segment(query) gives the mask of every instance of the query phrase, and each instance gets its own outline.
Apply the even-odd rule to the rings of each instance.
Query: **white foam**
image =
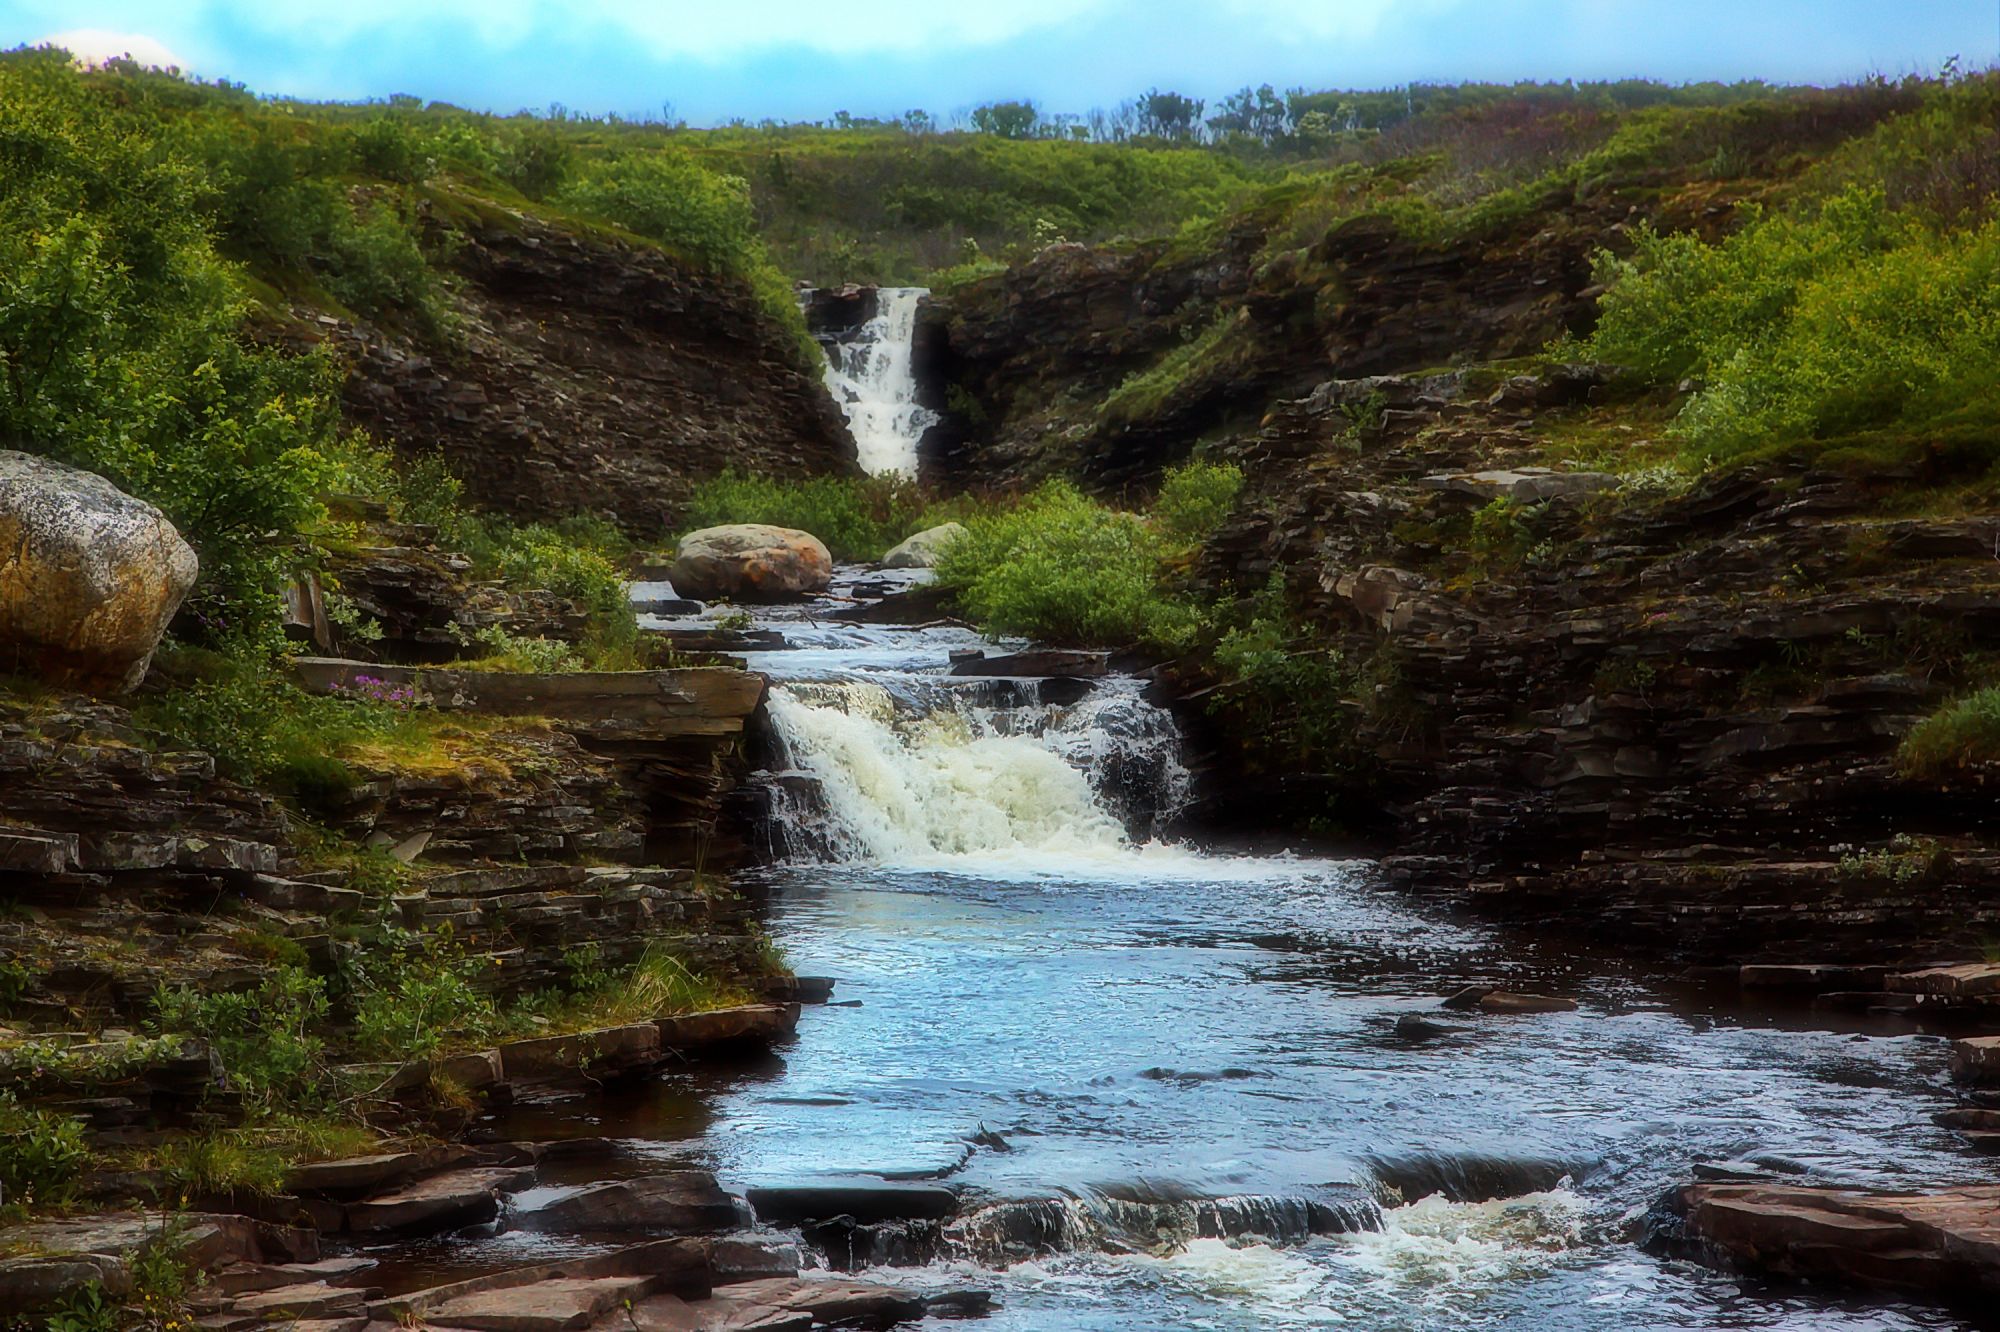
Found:
[[[870,681],[776,685],[769,698],[770,716],[791,765],[815,779],[826,810],[815,831],[838,860],[888,869],[953,874],[1006,881],[1295,882],[1341,876],[1348,865],[1280,856],[1211,856],[1167,842],[1134,842],[1095,789],[1114,767],[1138,768],[1156,786],[1155,799],[1170,805],[1186,788],[1169,719],[1134,696],[1047,710],[1039,729],[1023,726],[1017,711],[1002,734],[995,715],[944,708],[919,718],[899,713],[890,691]]]

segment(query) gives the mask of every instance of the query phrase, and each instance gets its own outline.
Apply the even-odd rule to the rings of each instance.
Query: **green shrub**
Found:
[[[123,1311],[113,1299],[107,1295],[99,1282],[94,1281],[73,1291],[54,1306],[47,1319],[42,1332],[119,1332],[124,1322]],[[18,1328],[27,1324],[13,1324]]]
[[[1028,635],[1059,643],[1117,645],[1148,643],[1175,648],[1191,640],[1197,623],[1193,606],[1163,590],[1160,579],[1167,546],[1156,527],[1140,516],[1112,510],[1060,481],[1047,483],[1012,509],[969,517],[966,535],[948,547],[937,568],[938,583],[952,591],[961,610],[990,633]]]
[[[1692,462],[1726,459],[1769,447],[1833,439],[1883,427],[1909,428],[1992,408],[2000,378],[1993,368],[2000,348],[2000,223],[1944,235],[1888,208],[1880,190],[1852,188],[1801,216],[1757,216],[1734,236],[1712,246],[1692,236],[1642,234],[1630,259],[1604,261],[1602,275],[1610,284],[1590,352],[1664,380],[1692,376],[1700,386],[1673,427]]]
[[[365,1054],[398,1060],[425,1057],[448,1048],[467,1049],[491,1042],[501,1027],[499,1014],[492,997],[476,985],[479,963],[465,956],[446,935],[427,935],[415,952],[365,960],[356,985],[355,1043]]]
[[[162,1035],[194,1036],[208,1042],[218,1054],[229,1077],[252,1103],[268,1110],[283,1106],[313,1106],[332,1100],[320,1031],[330,1009],[324,982],[298,967],[281,965],[265,975],[256,990],[202,994],[189,986],[163,987],[154,995],[152,1025]]]
[[[606,524],[575,520],[564,523],[516,525],[502,518],[464,518],[457,522],[462,545],[482,574],[504,580],[512,588],[545,590],[578,603],[590,619],[590,629],[579,657],[597,669],[615,669],[635,654],[638,641],[637,621],[617,559],[630,545]]]
[[[0,437],[100,473],[121,487],[160,506],[200,553],[203,577],[192,606],[210,612],[227,605],[233,617],[271,619],[275,581],[284,566],[268,535],[294,532],[316,517],[338,443],[338,367],[330,354],[296,357],[248,346],[237,334],[244,310],[237,275],[217,257],[203,224],[208,176],[159,139],[161,127],[94,95],[58,55],[18,52],[0,56],[0,367]]]
[[[0,1090],[0,1205],[32,1207],[58,1206],[68,1201],[90,1155],[82,1122],[71,1116],[21,1106],[10,1091]]]
[[[378,701],[363,694],[328,696],[308,694],[285,680],[281,668],[251,648],[239,648],[236,657],[185,650],[168,652],[162,658],[162,672],[177,677],[175,686],[152,695],[134,712],[138,722],[181,745],[210,754],[224,775],[299,796],[305,802],[316,805],[345,794],[357,780],[336,755],[343,744],[389,731],[407,709],[399,703]]]
[[[1258,748],[1294,762],[1325,765],[1352,737],[1353,721],[1347,704],[1354,692],[1354,676],[1336,648],[1315,642],[1308,628],[1297,621],[1288,608],[1282,575],[1274,571],[1265,587],[1248,602],[1245,622],[1222,631],[1211,650],[1212,665],[1226,684],[1213,698],[1212,709],[1235,718],[1257,737]]]
[[[1964,766],[2000,760],[2000,687],[1987,687],[1955,700],[1917,725],[1904,739],[1898,751],[1899,766],[1910,776],[1928,779],[1943,779]]]
[[[915,483],[899,475],[868,477],[822,477],[788,480],[727,471],[697,484],[683,511],[683,526],[688,530],[739,523],[761,523],[804,530],[819,538],[837,561],[874,561],[925,523],[925,504]]]
[[[746,181],[711,170],[687,154],[669,148],[642,154],[623,155],[593,164],[563,187],[557,199],[563,206],[608,220],[706,268],[745,281],[766,313],[788,336],[800,365],[816,369],[823,360],[809,333],[789,280],[771,263],[758,230]]]
[[[1217,529],[1232,511],[1245,483],[1241,469],[1235,465],[1192,462],[1166,471],[1151,511],[1164,532],[1174,541],[1191,545],[1203,540]]]

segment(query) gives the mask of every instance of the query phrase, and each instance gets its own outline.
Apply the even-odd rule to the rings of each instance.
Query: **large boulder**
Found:
[[[705,600],[778,601],[825,590],[831,582],[832,559],[824,543],[805,531],[760,524],[739,524],[702,529],[682,538],[669,578],[680,595]]]
[[[36,675],[54,684],[103,692],[124,692],[141,682],[163,631],[195,581],[199,566],[195,553],[157,508],[124,493],[100,476],[27,453],[0,449],[0,670]]]
[[[954,520],[914,534],[888,552],[882,561],[885,568],[930,568],[935,566],[947,546],[965,535],[966,529]]]

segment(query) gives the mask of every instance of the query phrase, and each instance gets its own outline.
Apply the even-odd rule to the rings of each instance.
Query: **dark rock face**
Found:
[[[1879,518],[1875,479],[1814,472],[1717,474],[1675,495],[1554,486],[1520,467],[1534,455],[1536,417],[1581,399],[1595,404],[1627,390],[1583,366],[1497,386],[1461,374],[1328,383],[1219,449],[1250,473],[1256,499],[1211,540],[1202,579],[1212,590],[1256,588],[1278,569],[1321,631],[1353,658],[1394,661],[1393,701],[1357,715],[1392,880],[1409,890],[1521,919],[1556,920],[1697,960],[1723,955],[1875,962],[1973,957],[1999,921],[2000,857],[1988,847],[1978,775],[1922,781],[1897,768],[1898,741],[1952,692],[1936,663],[2000,642],[2000,569],[1985,546],[1993,520]],[[1470,519],[1496,476],[1527,477],[1552,497],[1514,502],[1520,550],[1480,568],[1468,553]],[[1224,782],[1210,816],[1226,821],[1325,798],[1308,775]],[[1215,771],[1233,768],[1243,741],[1187,710]],[[1361,393],[1396,405],[1358,434],[1342,405]]]
[[[411,453],[440,450],[477,502],[525,518],[604,513],[634,532],[654,533],[671,526],[691,482],[730,466],[786,477],[853,471],[855,446],[813,369],[799,365],[782,332],[759,312],[749,291],[732,280],[693,272],[656,251],[558,232],[530,219],[508,215],[466,223],[453,264],[459,276],[463,347],[433,356],[371,329],[337,326],[333,333],[354,355],[346,405],[352,420]]]
[[[1588,325],[1590,256],[1614,219],[1586,202],[1549,200],[1549,213],[1445,245],[1409,239],[1381,219],[1358,219],[1330,231],[1307,255],[1261,261],[1262,233],[1248,222],[1205,253],[1189,257],[1161,243],[1115,250],[1057,245],[1015,269],[940,299],[923,315],[918,372],[934,407],[947,407],[951,387],[979,405],[980,421],[949,413],[930,449],[938,477],[958,484],[990,486],[1069,470],[1100,490],[1123,491],[1148,485],[1207,431],[1234,421],[1253,423],[1271,401],[1305,393],[1335,370],[1347,377],[1376,376],[1469,358],[1504,358],[1538,351],[1556,335]],[[1065,401],[1090,404],[1195,337],[1227,310],[1241,310],[1226,359],[1195,369],[1144,419],[1122,421],[1063,407]]]
[[[849,284],[837,288],[818,288],[805,293],[802,302],[808,329],[821,342],[843,342],[879,313],[879,293],[877,287]]]

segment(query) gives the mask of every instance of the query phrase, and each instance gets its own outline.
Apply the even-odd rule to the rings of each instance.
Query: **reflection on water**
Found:
[[[764,1065],[687,1069],[590,1107],[517,1107],[503,1127],[512,1136],[586,1132],[636,1140],[614,1174],[691,1161],[717,1169],[731,1187],[857,1172],[945,1175],[976,1197],[1101,1200],[1254,1194],[1307,1199],[1366,1189],[1386,1203],[1382,1230],[1278,1246],[1183,1237],[1154,1251],[1053,1253],[996,1274],[961,1262],[896,1273],[919,1284],[997,1283],[1004,1305],[993,1326],[1023,1329],[1371,1327],[1884,1329],[1965,1326],[1945,1315],[1773,1292],[1638,1253],[1629,1242],[1642,1212],[1699,1161],[1763,1159],[1825,1182],[1897,1186],[1981,1177],[1981,1164],[1928,1119],[1942,1103],[1943,1042],[1743,1019],[1571,949],[1420,918],[1368,882],[1366,866],[1318,863],[1211,865],[1211,880],[1148,872],[1135,857],[1124,875],[1062,880],[804,866],[769,873],[772,929],[800,971],[838,976],[840,1007],[809,1010],[797,1039]],[[1414,1046],[1396,1038],[1393,1019],[1470,980],[1579,996],[1581,1012],[1527,1017],[1453,1017],[1463,1034]],[[1481,1202],[1417,1196],[1440,1184],[1457,1196],[1525,1190]]]

